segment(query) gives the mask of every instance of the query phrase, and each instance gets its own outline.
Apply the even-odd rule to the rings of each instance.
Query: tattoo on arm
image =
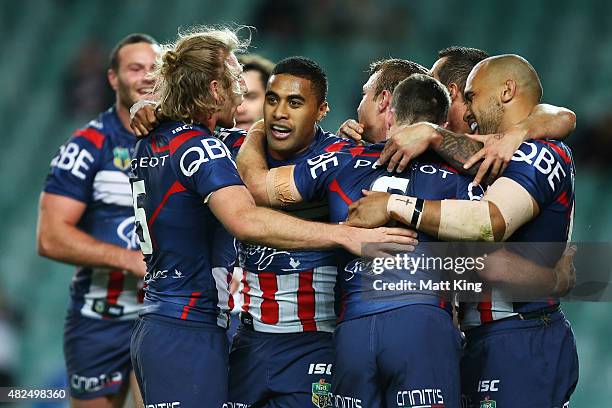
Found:
[[[469,138],[462,134],[455,133],[441,127],[436,127],[436,129],[442,136],[442,143],[433,149],[446,161],[463,174],[474,175],[477,173],[480,163],[478,163],[469,169],[463,169],[463,165],[471,156],[479,151],[483,146],[483,144]]]

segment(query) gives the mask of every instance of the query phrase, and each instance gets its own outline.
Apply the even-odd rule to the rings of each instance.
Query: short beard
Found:
[[[491,134],[498,133],[504,113],[504,108],[502,104],[495,99],[495,97],[491,97],[489,101],[487,109],[482,111],[479,118],[477,118],[478,128],[478,134]]]
[[[133,106],[133,104],[137,102],[137,100],[133,100],[131,96],[131,90],[129,86],[122,81],[120,77],[118,77],[118,93],[119,103],[128,110]]]

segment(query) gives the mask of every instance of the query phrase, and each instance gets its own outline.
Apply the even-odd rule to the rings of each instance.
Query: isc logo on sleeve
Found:
[[[190,177],[194,175],[199,169],[202,164],[212,160],[227,157],[233,162],[231,159],[230,153],[225,145],[221,140],[214,138],[208,138],[200,141],[203,147],[194,146],[186,150],[181,157],[180,162],[180,167],[181,171],[185,176]]]
[[[94,158],[88,150],[84,149],[81,150],[79,146],[76,143],[72,142],[65,145],[60,146],[60,153],[51,161],[51,167],[56,167],[63,170],[70,171],[75,176],[84,180],[86,177],[85,172],[89,170]]]

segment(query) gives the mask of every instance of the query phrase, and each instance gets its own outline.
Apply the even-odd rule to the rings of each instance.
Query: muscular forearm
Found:
[[[449,200],[435,201],[397,195],[393,195],[389,198],[387,210],[391,218],[445,241],[501,241],[504,237],[506,226],[498,209],[493,203],[485,201]]]
[[[266,185],[267,176],[269,171],[265,156],[265,132],[261,129],[251,129],[241,148],[237,157],[236,163],[241,177],[247,187],[258,205],[270,206]]]
[[[463,174],[474,175],[478,172],[479,163],[467,169],[463,169],[463,165],[468,161],[468,159],[482,148],[483,144],[469,138],[463,134],[456,133],[436,125],[436,132],[439,136],[432,140],[431,146],[443,159],[454,167]]]
[[[257,207],[250,211],[243,221],[243,227],[236,237],[242,241],[252,242],[280,249],[326,249],[338,247],[343,240],[350,239],[350,232],[352,228],[339,225],[335,225],[305,221],[282,213],[261,207]]]
[[[59,222],[49,223],[39,226],[38,243],[38,250],[40,255],[59,261],[75,265],[106,268],[112,269],[133,270],[136,258],[142,259],[142,254],[137,251],[130,250],[98,240],[74,226]]]
[[[575,128],[576,121],[576,117],[575,113],[568,109],[547,104],[538,104],[532,111],[528,117],[516,125],[517,129],[521,130],[524,135],[524,140],[535,139],[553,139],[562,140],[568,137]]]
[[[503,249],[488,254],[484,263],[485,268],[478,272],[479,277],[498,288],[502,288],[507,293],[515,294],[525,300],[541,297],[552,296],[556,296],[557,283],[557,276],[554,269],[542,266],[534,263],[513,252]]]

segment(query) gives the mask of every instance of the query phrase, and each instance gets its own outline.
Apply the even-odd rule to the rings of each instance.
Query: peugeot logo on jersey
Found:
[[[203,147],[194,146],[186,150],[181,157],[180,162],[180,169],[185,176],[190,177],[194,175],[199,169],[202,164],[206,162],[224,157],[232,158],[227,148],[219,139],[213,138],[208,138],[200,141]]]

